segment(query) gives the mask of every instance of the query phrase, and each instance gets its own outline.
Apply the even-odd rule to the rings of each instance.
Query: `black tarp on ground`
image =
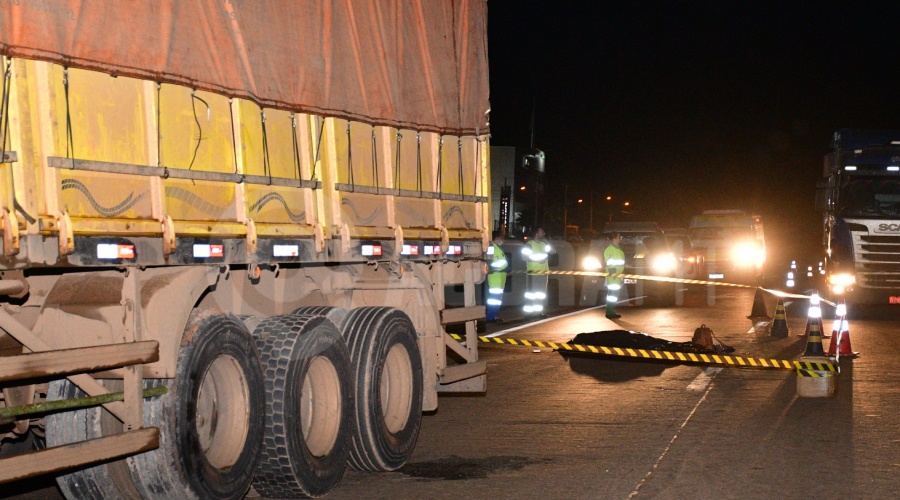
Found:
[[[691,342],[674,342],[653,337],[645,333],[622,330],[611,330],[607,331],[588,332],[579,334],[567,344],[573,344],[638,349],[690,353],[717,354],[734,352],[733,348],[719,344],[715,344],[715,349],[708,349]],[[559,351],[566,355],[569,351]]]

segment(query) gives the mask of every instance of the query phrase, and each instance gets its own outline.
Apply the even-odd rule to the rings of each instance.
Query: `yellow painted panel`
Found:
[[[476,204],[473,202],[459,202],[446,200],[441,203],[442,211],[441,209],[443,225],[448,228],[461,229],[477,229],[479,223],[476,212]]]
[[[118,174],[60,169],[61,189],[60,208],[73,217],[137,218],[152,218],[151,205],[151,186],[149,177]]]
[[[404,228],[425,228],[436,227],[434,219],[434,200],[400,197],[395,198],[395,215],[397,224]]]
[[[395,187],[405,190],[433,191],[433,163],[427,149],[422,147],[432,134],[428,133],[417,134],[422,143],[420,144],[415,130],[400,130],[401,139],[399,147],[400,151],[400,172]],[[392,157],[396,162],[398,145],[395,139],[392,143]],[[418,168],[421,162],[421,169]]]
[[[245,202],[248,208],[248,216],[257,222],[305,224],[307,219],[303,201],[303,191],[298,188],[292,188],[277,186],[266,186],[246,184],[245,189]]]
[[[235,169],[231,109],[228,98],[207,92],[198,91],[192,96],[191,89],[173,85],[163,85],[159,91],[160,111],[160,162],[165,167],[203,171],[233,173]]]
[[[291,113],[286,111],[267,109],[266,114],[266,125],[269,161],[270,161],[271,176],[295,179],[301,179],[299,150],[295,155],[294,147],[295,137],[297,130],[293,125],[301,116],[295,115],[293,121]],[[299,147],[299,138],[297,142]]]
[[[262,136],[262,121],[259,107],[250,101],[243,100],[239,102],[241,145],[241,149],[243,173],[250,175],[266,175],[264,163],[264,150]]]
[[[165,180],[165,200],[167,213],[174,220],[217,221],[215,220],[230,221],[238,220],[235,208],[235,184],[223,182],[197,181],[170,178]]]
[[[455,136],[448,136],[442,136],[443,144],[440,149],[441,153],[441,161],[440,192],[451,194],[465,194],[466,190],[462,189],[461,183],[465,178],[464,174],[461,181],[460,173],[465,171],[465,166],[461,166],[459,161],[460,157],[459,152],[460,140]],[[471,177],[469,180],[469,194],[472,194],[471,183]]]
[[[147,151],[146,128],[144,116],[143,82],[132,78],[120,77],[115,78],[106,74],[90,71],[70,68],[68,72],[69,90],[68,108],[71,121],[72,144],[75,158],[119,163],[146,164],[148,156]],[[66,141],[66,106],[61,67],[54,66],[52,82],[57,94],[55,114],[61,125],[57,130],[61,136],[64,152]]]
[[[383,165],[375,160],[372,137],[373,127],[364,123],[350,122],[350,132],[348,137],[347,125],[348,120],[335,119],[335,146],[338,175],[338,182],[362,186],[376,186],[375,177],[376,167],[382,179],[384,174],[384,169],[390,169],[389,165]],[[378,187],[388,187],[380,183]]]
[[[342,192],[341,195],[341,214],[342,220],[350,226],[387,226],[387,215],[386,204],[384,196],[370,194]]]

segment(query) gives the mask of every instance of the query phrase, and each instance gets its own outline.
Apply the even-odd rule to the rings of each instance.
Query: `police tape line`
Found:
[[[623,278],[653,281],[692,284],[700,284],[721,286],[747,288],[758,288],[753,285],[739,284],[715,281],[696,280],[661,276],[609,273],[598,271],[526,271],[519,270],[510,272],[507,274],[550,275],[562,275],[581,276],[604,277]]]
[[[518,270],[509,272],[508,274],[551,275],[580,276],[603,277],[624,278],[651,281],[691,284],[721,286],[743,288],[758,288],[763,291],[782,298],[793,298],[809,300],[812,296],[800,294],[796,294],[744,284],[731,283],[716,281],[698,280],[660,276],[608,273],[597,271],[529,271]],[[835,307],[836,303],[827,300],[820,297],[820,301]]]
[[[831,371],[815,370],[813,369],[797,368],[797,375],[801,377],[822,378],[835,376],[836,374]]]
[[[556,350],[637,358],[702,363],[735,367],[762,368],[796,370],[824,371],[837,372],[835,364],[815,362],[783,360],[760,358],[748,358],[737,356],[675,352],[574,344],[493,337],[478,336],[478,340],[483,343],[515,345],[519,346],[551,348]],[[464,337],[457,334],[450,334],[456,341],[465,341]],[[821,376],[819,375],[802,375],[806,376]]]

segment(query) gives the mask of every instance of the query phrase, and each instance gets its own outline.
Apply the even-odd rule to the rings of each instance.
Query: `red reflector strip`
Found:
[[[134,245],[128,244],[104,244],[102,243],[97,245],[97,258],[100,259],[116,260],[125,259],[135,259],[135,249]]]
[[[224,257],[224,246],[220,244],[193,244],[193,258],[219,258]]]
[[[379,245],[362,245],[361,250],[361,254],[364,256],[382,256],[382,247]]]

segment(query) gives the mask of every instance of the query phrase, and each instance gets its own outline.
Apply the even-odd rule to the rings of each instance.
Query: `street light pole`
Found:
[[[589,227],[592,231],[594,230],[593,223],[593,192],[590,192],[589,197]]]

